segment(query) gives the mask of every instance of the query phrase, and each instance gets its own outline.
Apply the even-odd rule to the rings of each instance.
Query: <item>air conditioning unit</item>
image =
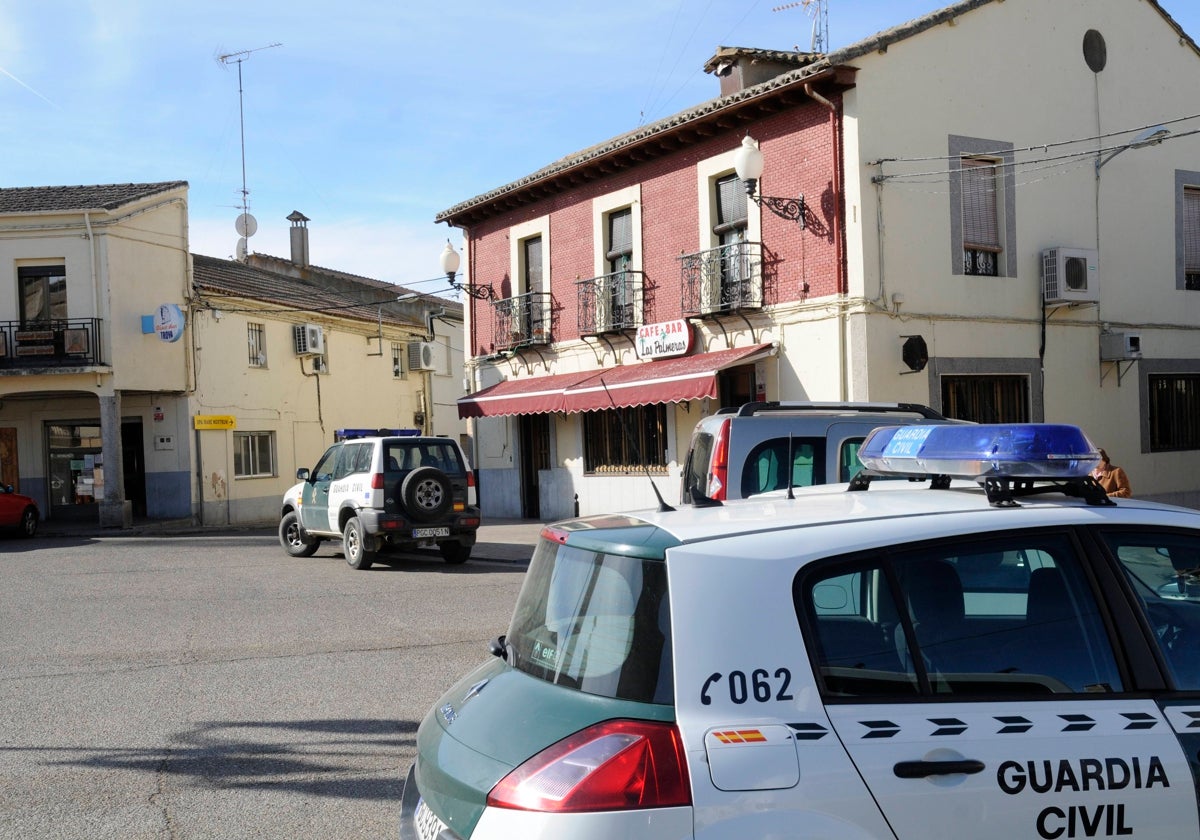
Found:
[[[324,356],[312,356],[312,371],[315,373],[329,373],[328,362]]]
[[[1139,333],[1117,332],[1107,332],[1100,335],[1100,357],[1102,361],[1114,361],[1133,360],[1142,358],[1141,337]]]
[[[410,342],[408,346],[409,370],[426,371],[432,371],[436,369],[436,346],[430,342]]]
[[[1078,303],[1098,303],[1099,291],[1099,279],[1096,250],[1058,247],[1044,250],[1042,254],[1042,280],[1045,304]]]
[[[323,328],[319,325],[313,324],[298,324],[293,327],[295,355],[319,355],[325,352]]]

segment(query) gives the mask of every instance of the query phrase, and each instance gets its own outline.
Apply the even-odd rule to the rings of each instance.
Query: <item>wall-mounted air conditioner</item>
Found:
[[[1120,361],[1140,359],[1142,357],[1141,338],[1140,333],[1120,332],[1106,332],[1100,334],[1100,357],[1102,361]]]
[[[1080,303],[1098,303],[1099,289],[1099,279],[1096,250],[1058,247],[1044,250],[1042,254],[1042,280],[1045,304]]]
[[[408,353],[409,369],[419,371],[432,371],[436,369],[436,349],[434,344],[430,342],[409,342],[408,347]]]
[[[313,324],[297,324],[293,328],[295,355],[319,355],[325,352],[323,328],[319,325]]]

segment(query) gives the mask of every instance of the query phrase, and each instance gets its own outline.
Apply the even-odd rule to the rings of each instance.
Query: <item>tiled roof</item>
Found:
[[[193,254],[193,284],[200,302],[212,304],[216,308],[231,309],[237,307],[228,300],[238,298],[270,304],[283,310],[359,320],[424,328],[423,311],[429,308],[430,297],[426,296],[419,300],[397,303],[396,298],[412,291],[401,286],[343,273],[309,268],[305,280],[231,260]],[[435,302],[453,316],[462,317],[462,304],[438,298]]]
[[[112,210],[139,199],[187,187],[189,182],[180,180],[168,182],[95,185],[0,188],[0,213],[68,212],[90,210]]]

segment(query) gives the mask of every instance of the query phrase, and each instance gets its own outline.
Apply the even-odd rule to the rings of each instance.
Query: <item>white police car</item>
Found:
[[[866,471],[851,483],[775,493],[713,507],[589,517],[547,527],[533,557],[507,633],[492,644],[494,655],[437,701],[418,729],[418,756],[403,788],[401,838],[855,838],[1198,838],[1200,828],[1200,512],[1123,499],[1114,504],[1088,475],[1098,455],[1081,431],[1069,426],[917,426],[877,429],[859,452]],[[922,481],[874,480],[887,473],[924,477]]]

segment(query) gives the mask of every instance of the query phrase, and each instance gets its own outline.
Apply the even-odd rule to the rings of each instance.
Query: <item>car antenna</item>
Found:
[[[667,504],[653,480],[637,446],[636,442],[630,434],[623,415],[617,407],[605,382],[601,376],[600,382],[613,408],[618,411],[618,419],[620,423],[623,435],[638,461],[642,463],[647,478],[659,503],[659,512],[675,511],[675,508]]]
[[[790,500],[795,500],[793,489],[794,483],[794,437],[793,433],[789,431],[788,440],[788,458],[787,467],[788,473],[787,494],[786,498]]]

